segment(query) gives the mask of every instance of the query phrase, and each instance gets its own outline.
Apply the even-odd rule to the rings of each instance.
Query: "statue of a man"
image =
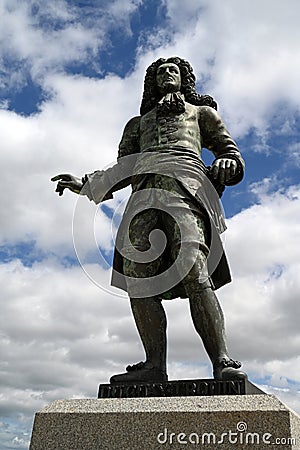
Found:
[[[147,70],[140,115],[131,119],[126,125],[120,145],[117,164],[106,171],[98,171],[80,178],[67,174],[58,175],[51,180],[58,181],[57,190],[61,196],[66,188],[76,193],[86,195],[96,203],[111,198],[114,191],[131,184],[132,190],[118,233],[114,258],[112,284],[126,290],[129,294],[133,316],[145,350],[146,361],[126,367],[126,372],[112,377],[110,383],[164,382],[168,379],[166,365],[166,318],[162,300],[180,297],[189,299],[192,320],[213,365],[213,375],[216,380],[244,379],[248,376],[240,370],[241,364],[229,357],[226,343],[223,313],[214,291],[232,280],[219,235],[226,229],[219,200],[226,185],[233,185],[241,181],[244,171],[244,163],[236,144],[231,137],[217,111],[217,105],[210,96],[197,94],[195,86],[195,77],[189,62],[177,57],[156,60]],[[215,159],[211,167],[206,167],[201,158],[202,147],[212,151]],[[152,233],[158,229],[164,233],[165,241],[158,235]]]

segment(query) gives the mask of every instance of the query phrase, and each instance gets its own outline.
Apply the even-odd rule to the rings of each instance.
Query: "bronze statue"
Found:
[[[166,358],[166,317],[161,300],[179,297],[188,298],[194,327],[202,340],[213,366],[213,375],[216,380],[244,379],[248,376],[240,370],[241,363],[230,358],[226,345],[223,313],[214,291],[232,280],[219,235],[226,229],[219,201],[225,187],[242,181],[244,170],[244,163],[236,144],[230,135],[217,111],[217,104],[210,96],[197,94],[193,71],[189,63],[177,56],[167,59],[158,59],[147,69],[140,115],[131,119],[126,125],[120,145],[117,164],[106,171],[98,171],[80,178],[65,174],[55,176],[51,181],[58,181],[56,190],[61,196],[66,188],[76,193],[86,195],[96,203],[111,198],[114,191],[131,184],[132,190],[118,233],[114,257],[112,284],[126,290],[129,294],[132,311],[145,351],[146,361],[126,367],[126,373],[112,376],[111,383],[159,382],[167,381]],[[201,148],[206,148],[214,154],[215,159],[211,167],[206,167],[201,158]]]

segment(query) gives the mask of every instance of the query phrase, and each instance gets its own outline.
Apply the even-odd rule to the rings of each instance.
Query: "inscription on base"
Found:
[[[245,380],[219,381],[209,379],[205,380],[188,380],[172,381],[164,383],[147,383],[125,384],[101,384],[99,387],[98,398],[123,398],[146,397],[167,397],[190,396],[204,396],[227,395],[263,394],[260,390],[250,382]]]

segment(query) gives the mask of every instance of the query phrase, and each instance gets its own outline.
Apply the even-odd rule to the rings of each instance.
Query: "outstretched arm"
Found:
[[[56,191],[61,197],[63,194],[65,189],[68,189],[77,194],[86,195],[91,200],[97,203],[113,198],[112,193],[129,185],[131,180],[132,168],[129,163],[133,163],[132,158],[129,157],[125,157],[120,160],[112,167],[104,171],[98,170],[81,178],[68,174],[60,174],[53,177],[50,180],[54,182],[58,181]]]
[[[118,163],[105,171],[96,171],[93,173],[80,178],[69,174],[58,174],[50,179],[54,182],[58,181],[57,186],[55,191],[61,196],[63,195],[65,189],[68,189],[77,194],[86,195],[91,200],[95,201],[95,203],[99,203],[102,201],[113,198],[112,193],[126,186],[131,182],[127,179],[122,182],[118,183],[116,181],[120,176],[122,169]]]

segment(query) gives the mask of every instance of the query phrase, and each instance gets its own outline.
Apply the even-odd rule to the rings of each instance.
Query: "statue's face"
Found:
[[[157,68],[156,78],[157,86],[161,94],[165,95],[167,93],[179,91],[181,86],[181,76],[179,67],[173,63],[165,63],[161,65]]]

